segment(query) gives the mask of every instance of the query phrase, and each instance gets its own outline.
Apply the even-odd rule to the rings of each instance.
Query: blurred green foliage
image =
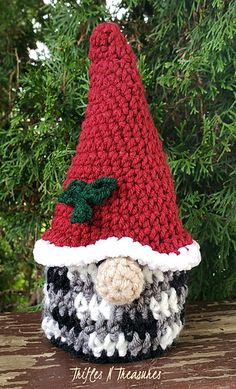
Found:
[[[89,37],[94,26],[103,20],[114,20],[118,23],[135,50],[150,109],[164,145],[172,171],[182,220],[193,236],[201,245],[202,261],[199,267],[191,271],[190,299],[221,299],[236,296],[236,216],[235,189],[236,185],[235,69],[235,44],[236,2],[215,0],[210,2],[196,0],[164,1],[155,0],[145,1],[130,0],[120,2],[115,13],[111,14],[104,1],[81,0],[78,5],[76,1],[55,1],[46,7],[42,1],[16,0],[2,7],[0,34],[0,83],[2,92],[0,96],[1,134],[0,157],[1,163],[0,204],[0,224],[1,232],[0,255],[0,290],[1,310],[28,309],[35,304],[38,309],[41,297],[42,271],[33,261],[32,252],[34,242],[49,225],[56,200],[76,146],[86,106],[89,83],[88,72],[89,65],[88,54]],[[38,40],[44,42],[49,50],[49,57],[36,60],[29,59],[28,48],[35,48]]]

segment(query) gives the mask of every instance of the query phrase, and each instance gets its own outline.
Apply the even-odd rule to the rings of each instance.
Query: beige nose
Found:
[[[130,304],[133,301],[140,296],[143,288],[144,280],[143,274],[137,262],[136,262],[130,258],[120,257],[115,258],[109,258],[107,259],[99,265],[96,280],[96,289],[99,295],[109,302],[116,305]]]

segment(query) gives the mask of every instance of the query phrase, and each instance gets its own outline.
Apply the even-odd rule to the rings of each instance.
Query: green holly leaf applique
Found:
[[[92,206],[102,204],[106,198],[108,198],[111,194],[117,187],[117,179],[108,177],[100,177],[93,182],[89,184],[81,180],[72,180],[64,191],[59,197],[59,202],[69,205],[74,207],[71,217],[71,223],[74,224],[78,222],[81,223],[91,221],[93,215],[93,211]]]

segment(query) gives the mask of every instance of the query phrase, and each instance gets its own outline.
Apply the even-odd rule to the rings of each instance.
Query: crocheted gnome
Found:
[[[186,271],[199,264],[201,258],[198,244],[183,227],[178,215],[175,192],[168,164],[147,104],[134,53],[115,23],[102,23],[94,29],[90,41],[90,87],[88,95],[88,102],[79,142],[57,203],[51,227],[35,245],[34,256],[38,263],[45,265],[46,280],[44,290],[45,295],[42,327],[47,337],[52,343],[87,359],[103,362],[126,361],[151,357],[159,355],[171,345],[183,326],[185,301],[187,292]]]

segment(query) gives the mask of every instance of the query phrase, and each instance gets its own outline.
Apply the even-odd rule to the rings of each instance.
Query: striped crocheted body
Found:
[[[184,323],[184,310],[187,293],[186,276],[186,271],[164,272],[158,270],[152,271],[146,266],[142,267],[145,283],[140,297],[129,304],[119,306],[108,303],[96,293],[95,282],[97,271],[97,264],[92,264],[82,267],[49,267],[45,268],[46,280],[44,288],[44,309],[42,327],[47,337],[52,343],[88,360],[99,362],[123,362],[159,356],[169,347],[180,332]]]

